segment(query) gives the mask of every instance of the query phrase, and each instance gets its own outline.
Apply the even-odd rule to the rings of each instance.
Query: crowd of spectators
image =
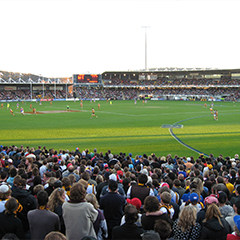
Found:
[[[133,156],[125,153],[113,154],[110,149],[106,153],[98,152],[96,148],[91,152],[88,148],[81,151],[78,147],[73,151],[48,149],[40,146],[36,149],[32,147],[14,146],[0,146],[0,225],[0,239],[60,239],[64,240],[77,239],[83,240],[92,239],[117,239],[121,240],[136,239],[226,239],[240,239],[240,164],[239,155],[228,157],[199,154],[197,158],[174,155],[157,156],[153,153]]]
[[[57,91],[51,90],[46,90],[43,95],[43,92],[41,91],[36,91],[31,94],[30,90],[13,90],[9,91],[7,90],[4,90],[0,91],[0,100],[22,100],[37,99],[41,98],[50,99],[62,99],[66,98],[66,91],[60,90],[55,90]],[[67,98],[72,98],[73,96],[72,94],[68,92],[67,94]]]
[[[159,77],[155,80],[146,80],[126,79],[120,79],[116,77],[114,77],[110,79],[103,79],[104,86],[105,85],[124,85],[131,86],[135,85],[140,86],[153,86],[151,85],[160,86],[227,86],[231,85],[236,86],[236,87],[240,85],[240,80],[236,79],[233,79],[229,77],[224,77],[216,79],[208,78],[177,78]]]
[[[77,98],[82,99],[92,99],[97,98],[102,99],[131,100],[141,98],[139,97],[147,95],[160,98],[168,96],[168,97],[175,96],[198,97],[198,99],[204,98],[217,97],[221,96],[225,98],[225,101],[237,101],[240,97],[240,92],[238,88],[184,88],[186,87],[178,88],[150,88],[152,89],[144,88],[101,88],[97,88],[90,87],[86,88],[77,88]],[[14,90],[10,91],[4,90],[0,92],[0,100],[19,100],[36,99],[43,98],[43,95],[41,91],[33,92],[31,97],[30,90]],[[66,98],[66,92],[67,91],[59,90],[56,91],[52,90],[46,90],[44,93],[44,98],[49,99],[62,99]],[[67,98],[72,98],[74,94],[68,93]]]
[[[161,98],[167,96],[169,100],[173,95],[192,97],[196,96],[197,99],[214,97],[221,98],[225,98],[226,101],[237,101],[240,97],[240,93],[239,88],[240,84],[240,80],[232,78],[228,76],[222,76],[217,79],[207,78],[190,78],[156,77],[156,79],[144,80],[146,79],[136,79],[139,77],[133,76],[131,79],[127,76],[122,75],[121,79],[116,76],[105,79],[103,75],[102,85],[97,87],[89,86],[76,87],[75,92],[76,93],[75,97],[82,99],[91,99],[98,98],[103,99],[130,100],[139,98],[146,95]],[[40,90],[35,90],[30,93],[30,89],[23,89],[19,90],[2,90],[0,93],[0,100],[16,100],[44,98],[59,99],[66,98],[66,91],[60,90],[45,90],[44,93]],[[63,83],[70,80],[66,78],[57,79],[55,78],[48,79],[37,75],[7,72],[2,71],[0,77],[3,79],[12,79],[17,82],[19,82],[21,78],[23,80],[32,79],[33,82],[42,83],[41,78],[44,82],[53,83],[59,80]],[[67,92],[67,98],[72,98],[74,94]]]
[[[136,99],[142,96],[148,95],[153,97],[157,97],[159,98],[167,96],[187,96],[191,97],[198,96],[198,98],[203,98],[218,97],[223,97],[227,98],[224,100],[232,101],[232,98],[236,100],[240,98],[240,92],[238,88],[187,88],[183,87],[179,88],[150,88],[152,89],[144,88],[132,88],[127,88],[78,88],[77,90],[79,94],[78,96],[83,99],[100,98],[122,100],[122,99],[129,100]]]

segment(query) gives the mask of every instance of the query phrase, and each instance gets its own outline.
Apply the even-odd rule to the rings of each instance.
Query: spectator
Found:
[[[58,215],[52,212],[47,209],[48,198],[48,194],[44,189],[43,191],[39,191],[37,195],[38,208],[34,210],[29,211],[27,215],[29,222],[31,237],[31,239],[35,239],[44,240],[45,237],[49,232],[54,231],[60,231],[60,221]]]
[[[61,231],[64,235],[65,233],[65,226],[63,218],[63,213],[62,206],[65,201],[65,192],[63,188],[58,187],[52,192],[49,198],[48,204],[49,210],[55,213],[59,216],[61,228]],[[57,181],[59,181],[58,179]]]
[[[212,205],[208,206],[206,213],[206,216],[203,222],[203,226],[201,234],[201,239],[215,239],[222,240],[226,239],[228,233],[229,234],[231,230],[231,229],[227,221],[222,217],[221,218],[221,213],[217,205],[215,204],[210,204]]]
[[[229,224],[231,227],[233,233],[234,229],[234,218],[236,215],[240,215],[240,201],[238,201],[233,204],[234,213],[232,215],[225,218],[226,220]]]
[[[23,208],[20,214],[18,214],[18,216],[21,220],[23,225],[23,228],[25,232],[25,236],[28,240],[29,236],[29,225],[27,215],[30,210],[36,209],[37,205],[37,201],[35,197],[29,193],[26,189],[26,180],[22,178],[17,175],[14,179],[18,177],[19,179],[16,183],[16,187],[13,188],[12,193],[12,197],[15,197],[22,206]]]
[[[11,196],[11,191],[12,193],[10,186],[3,184],[0,187],[0,212],[3,212],[5,209],[5,204],[7,201]]]
[[[126,205],[125,208],[124,213],[126,222],[123,225],[114,227],[112,233],[112,239],[126,240],[131,239],[142,239],[141,234],[145,233],[143,232],[145,231],[141,228],[136,226],[135,222],[137,221],[138,217],[138,212],[135,206],[134,206],[130,204],[128,205]]]
[[[160,220],[156,220],[154,227],[154,231],[158,233],[159,233],[161,240],[165,240],[169,238],[172,232],[172,230],[171,225],[167,222],[163,220],[159,219]]]
[[[117,182],[113,180],[109,180],[108,183],[109,192],[105,195],[101,197],[100,202],[100,209],[102,209],[104,213],[105,218],[107,222],[108,232],[108,239],[112,239],[112,231],[113,227],[118,226],[120,225],[121,219],[123,215],[123,207],[126,203],[126,202],[125,198],[121,195],[118,194],[117,190],[118,186]]]
[[[190,206],[185,206],[181,211],[179,217],[180,218],[176,220],[173,225],[173,238],[176,239],[191,239],[196,240],[200,238],[201,234],[201,225],[198,223],[196,223],[197,212],[195,208],[193,206],[189,205]]]
[[[127,204],[131,204],[135,206],[137,208],[138,212],[138,218],[136,222],[134,223],[139,227],[143,226],[141,224],[141,218],[142,214],[140,213],[139,212],[139,211],[141,207],[141,203],[140,199],[136,198],[132,198],[134,199],[126,199],[127,203]],[[124,215],[121,220],[121,224],[122,226],[125,222],[125,215]]]
[[[21,220],[15,216],[15,213],[19,205],[16,199],[12,197],[6,202],[5,207],[6,209],[2,212],[0,214],[0,227],[1,225],[0,232],[0,238],[2,239],[3,236],[8,233],[13,233],[20,239],[24,239],[24,232]]]
[[[49,233],[48,233],[44,239],[45,240],[67,240],[67,238],[62,233],[54,231],[53,231]]]
[[[226,204],[227,200],[227,196],[226,193],[221,191],[222,192],[219,192],[217,196],[218,198],[219,205],[218,205],[222,216],[225,218],[228,216],[232,215],[234,212],[233,207],[229,205]]]
[[[236,216],[234,216],[234,230],[235,230],[232,234],[228,234],[227,236],[227,240],[240,240],[240,216],[238,215]]]
[[[79,183],[75,183],[72,187],[70,191],[70,201],[64,202],[62,207],[63,209],[63,217],[66,229],[66,236],[68,240],[75,239],[80,239],[86,236],[91,236],[96,238],[96,235],[93,224],[96,220],[98,215],[98,211],[94,208],[92,204],[89,203],[84,200],[86,195],[86,189],[83,184]]]
[[[135,197],[140,199],[143,206],[144,201],[147,196],[154,196],[154,191],[146,186],[147,180],[148,182],[148,177],[144,174],[140,174],[138,177],[138,184],[136,185],[130,186],[127,192],[127,198],[129,198],[131,199]]]
[[[148,196],[144,201],[144,209],[145,213],[143,213],[141,219],[142,227],[146,230],[154,230],[154,226],[155,222],[157,219],[161,219],[167,221],[172,227],[172,220],[169,218],[167,213],[163,213],[163,212],[158,210],[160,209],[159,200],[154,196]]]
[[[101,240],[107,238],[108,234],[107,225],[105,218],[102,212],[99,208],[99,205],[95,195],[92,193],[88,193],[85,198],[87,202],[91,203],[98,212],[98,215],[96,221],[93,223],[95,232],[96,232],[97,238],[97,240]]]

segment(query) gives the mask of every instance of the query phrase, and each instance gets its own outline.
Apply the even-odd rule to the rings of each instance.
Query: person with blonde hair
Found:
[[[65,190],[62,188],[58,187],[52,192],[49,198],[48,205],[49,210],[55,213],[59,216],[60,220],[61,227],[61,231],[64,235],[65,233],[65,226],[63,218],[63,213],[62,206],[65,201]]]
[[[51,231],[53,232],[48,233],[44,239],[45,240],[67,240],[66,236],[61,233],[56,231]]]
[[[95,232],[96,232],[97,238],[98,240],[102,240],[104,238],[102,237],[107,238],[108,234],[108,232],[106,220],[103,214],[103,212],[99,209],[99,205],[95,195],[92,193],[88,193],[85,198],[86,201],[92,204],[97,211],[98,211],[98,215],[96,221],[93,223]]]
[[[221,216],[221,213],[217,205],[216,204],[212,204],[208,206],[206,213],[205,218],[203,221],[203,226],[201,234],[201,239],[210,239],[225,240],[227,236],[231,231],[231,228],[227,221]]]
[[[193,239],[191,240],[199,239],[201,234],[201,225],[198,223],[196,223],[197,213],[196,208],[190,205],[186,206],[181,210],[181,211],[178,219],[174,222],[173,227],[173,238],[176,239]]]
[[[90,236],[96,238],[96,235],[93,224],[96,220],[99,212],[95,209],[91,203],[86,202],[85,198],[86,194],[86,189],[83,184],[79,183],[74,183],[70,190],[70,199],[68,202],[64,202],[62,207],[63,209],[63,218],[65,223],[66,231],[66,236],[68,240],[73,239],[81,239],[85,236]]]

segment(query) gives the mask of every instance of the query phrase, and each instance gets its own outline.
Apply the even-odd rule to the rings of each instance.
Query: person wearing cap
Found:
[[[236,215],[240,215],[240,201],[236,201],[233,205],[234,213],[231,214],[233,215],[228,216],[225,218],[226,220],[229,224],[231,227],[233,233],[234,229],[234,219],[233,219]]]
[[[74,151],[74,156],[78,155],[81,159],[82,155],[81,152],[80,152],[78,147],[77,146],[75,153]]]
[[[203,210],[204,206],[200,201],[199,203],[199,195],[197,193],[193,192],[194,193],[191,193],[188,201],[187,202],[183,202],[180,207],[180,210],[182,210],[185,206],[190,205],[192,205],[195,209],[196,207],[196,213],[198,213],[202,208]]]
[[[125,195],[126,197],[125,192],[123,188],[123,185],[117,181],[117,177],[116,174],[113,173],[109,175],[109,180],[113,180],[117,182],[118,185],[117,192],[121,195],[125,197]],[[101,197],[105,195],[109,192],[109,190],[108,186],[104,186],[102,189],[100,196]]]
[[[187,202],[189,199],[190,195],[192,192],[197,190],[199,193],[200,201],[203,202],[203,198],[201,194],[200,196],[201,193],[199,187],[200,184],[202,184],[202,182],[199,183],[195,181],[195,178],[190,184],[189,188],[183,195],[181,199],[182,202]]]
[[[117,182],[111,179],[109,179],[108,184],[109,192],[105,195],[101,197],[100,202],[100,209],[102,209],[104,213],[105,218],[107,222],[108,232],[108,239],[112,239],[112,231],[113,227],[118,226],[120,225],[123,214],[123,208],[126,204],[126,202],[125,197],[117,193],[118,186]]]
[[[212,204],[208,206],[205,217],[202,224],[201,239],[210,239],[210,240],[214,239],[221,240],[225,240],[227,236],[231,231],[231,228],[227,221],[221,216],[221,213],[217,205],[216,204]]]
[[[5,209],[5,204],[7,201],[11,196],[11,191],[12,193],[10,186],[9,186],[6,184],[2,184],[0,187],[0,212],[3,212]]]
[[[234,185],[231,183],[230,182],[230,177],[227,172],[223,172],[223,176],[225,184],[228,189],[231,195],[234,189]]]
[[[186,170],[191,169],[192,169],[193,164],[192,163],[192,158],[191,157],[187,157],[187,162],[183,164],[186,166]]]
[[[233,222],[234,220],[233,225],[234,231],[230,234],[227,235],[227,239],[225,240],[240,240],[240,216],[238,215],[237,215],[233,217]]]
[[[216,204],[214,205],[218,204],[218,199],[216,197],[209,195],[211,196],[209,196],[204,199],[205,206],[206,207],[202,209],[197,213],[197,217],[196,222],[198,222],[202,225],[203,223],[203,219],[204,221],[206,213],[208,206],[209,206],[213,204]]]
[[[142,225],[141,222],[141,218],[142,214],[139,211],[141,207],[142,204],[141,203],[140,199],[136,198],[132,198],[134,199],[126,199],[127,203],[127,204],[131,204],[135,206],[138,211],[138,218],[136,222],[134,223],[139,227],[143,226]],[[121,220],[121,224],[119,225],[123,225],[126,221],[125,220],[125,215],[124,215]]]
[[[136,239],[142,240],[141,234],[142,234],[145,232],[143,228],[136,226],[135,222],[137,221],[138,217],[138,212],[135,206],[130,204],[129,204],[125,206],[124,213],[125,218],[126,222],[123,225],[119,226],[115,226],[112,231],[112,238],[113,240],[116,239],[123,240]]]

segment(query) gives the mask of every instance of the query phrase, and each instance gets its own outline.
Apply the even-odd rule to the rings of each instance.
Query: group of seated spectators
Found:
[[[125,79],[123,78],[119,79],[118,77],[114,77],[110,79],[103,79],[104,86],[105,85],[126,85],[130,86],[134,85],[145,86],[149,86],[153,85],[158,86],[197,86],[195,87],[202,86],[224,86],[235,85],[236,87],[240,85],[240,81],[237,79],[233,79],[229,77],[223,77],[218,79],[206,78],[178,78],[158,77],[158,78],[154,80],[150,80],[138,79],[140,80],[134,79]]]
[[[38,91],[32,92],[32,97],[30,90],[13,90],[9,91],[7,90],[3,90],[1,91],[0,92],[0,100],[20,100],[18,101],[33,99],[45,98],[46,99],[62,99],[66,98],[66,91],[60,90],[55,90],[57,91],[51,90],[46,90],[43,96],[43,92],[41,90],[40,92]],[[72,94],[68,92],[67,94],[67,98],[72,98],[73,96]]]
[[[224,96],[226,101],[232,101],[232,99],[238,100],[240,97],[240,93],[238,88],[179,88],[150,88],[152,89],[144,88],[145,89],[139,88],[92,88],[78,88],[76,89],[78,93],[79,98],[83,99],[100,98],[122,100],[122,99],[129,100],[136,99],[140,96],[150,95],[151,96],[161,98],[167,96],[169,97],[174,96],[187,96],[192,97],[197,96],[199,100],[200,98],[215,97]]]
[[[226,157],[200,154],[198,158],[174,155],[157,156],[153,153],[133,156],[122,152],[115,154],[109,150],[105,153],[98,152],[96,148],[91,152],[89,149],[79,150],[78,146],[74,151],[48,149],[44,147],[33,148],[12,146],[0,146],[0,239],[55,239],[66,240],[75,239],[86,240],[117,239],[121,240],[136,239],[221,239],[240,239],[240,162],[238,153],[233,157]]]
[[[240,92],[238,88],[174,88],[155,88],[151,89],[145,88],[121,88],[87,87],[89,88],[83,87],[82,88],[78,87],[76,90],[76,98],[83,99],[92,99],[96,98],[103,99],[129,100],[137,99],[141,96],[149,95],[155,97],[162,98],[167,96],[171,98],[171,96],[187,96],[192,97],[196,96],[198,99],[217,96],[224,96],[226,101],[237,101],[240,97]],[[8,91],[3,89],[0,93],[0,100],[23,100],[44,98],[51,99],[62,99],[66,98],[66,91],[60,90],[46,90],[43,95],[42,91],[33,91],[31,97],[31,92],[28,90],[14,90]],[[67,94],[67,98],[73,98],[73,94],[68,92]]]

